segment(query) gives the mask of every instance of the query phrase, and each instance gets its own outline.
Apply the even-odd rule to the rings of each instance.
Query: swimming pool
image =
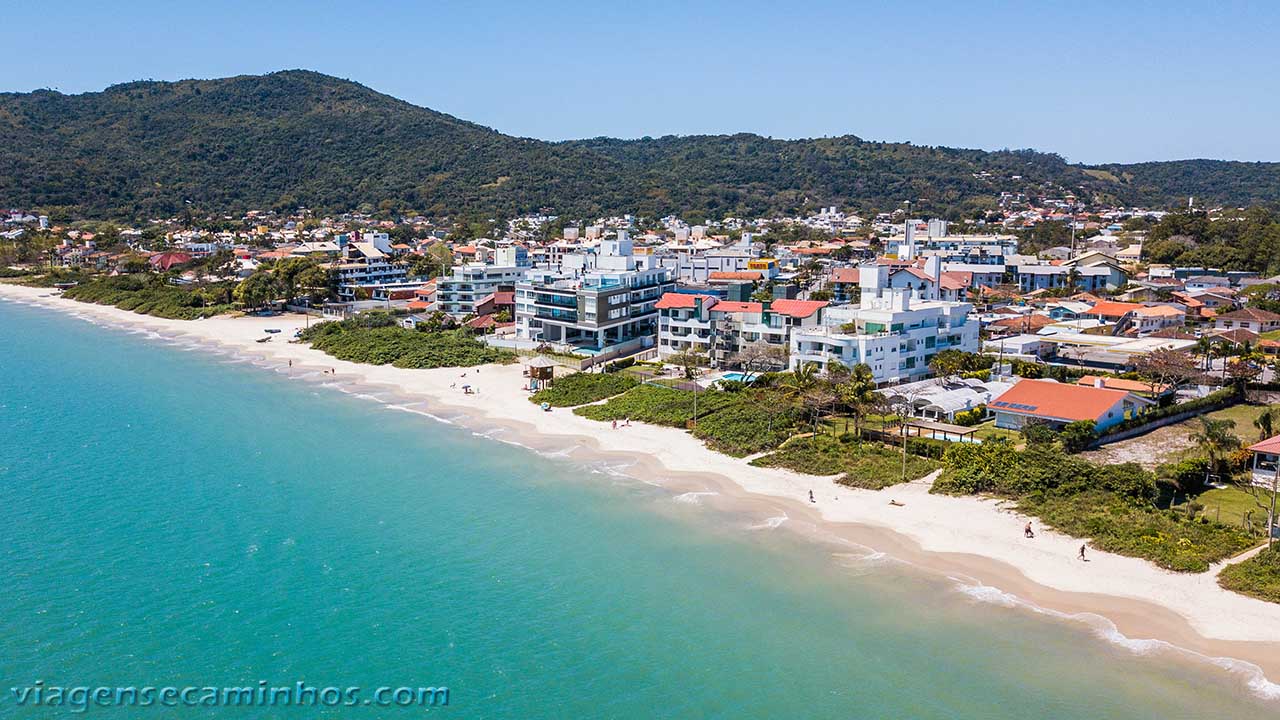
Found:
[[[754,380],[754,377],[749,377],[747,374],[739,372],[729,372],[721,376],[720,380],[726,380],[738,382],[750,382]]]

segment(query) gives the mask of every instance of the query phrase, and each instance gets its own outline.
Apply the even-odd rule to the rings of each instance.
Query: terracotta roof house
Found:
[[[1244,308],[1218,315],[1214,320],[1214,327],[1219,330],[1244,329],[1260,334],[1274,330],[1280,329],[1280,314],[1274,313],[1256,308]]]
[[[193,259],[190,254],[176,251],[156,254],[148,258],[148,262],[153,269],[161,271],[167,271],[175,266],[189,262]]]
[[[1054,381],[1025,379],[992,401],[988,407],[996,414],[996,427],[1008,429],[1021,429],[1030,421],[1040,421],[1056,428],[1076,421],[1094,421],[1096,429],[1102,430],[1121,422],[1127,417],[1154,403],[1124,390],[1115,390],[1102,387],[1058,383]]]
[[[1172,386],[1165,384],[1153,384],[1137,380],[1087,375],[1076,380],[1077,385],[1097,387],[1100,382],[1104,389],[1125,391],[1142,396],[1160,396],[1171,390]]]
[[[811,317],[829,304],[825,301],[802,300],[788,299],[777,299],[772,302],[769,308],[770,312],[783,314],[793,318],[801,319]]]

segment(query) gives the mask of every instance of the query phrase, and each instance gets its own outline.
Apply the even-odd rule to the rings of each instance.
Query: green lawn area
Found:
[[[975,433],[975,437],[984,441],[1000,438],[1006,439],[1018,445],[1022,444],[1023,440],[1021,433],[1017,431],[996,427],[993,419],[974,426]]]
[[[1255,528],[1265,523],[1266,511],[1258,508],[1252,496],[1243,490],[1233,487],[1209,490],[1195,497],[1193,501],[1203,506],[1199,513],[1210,519],[1232,527],[1243,527],[1245,514],[1252,510]],[[1185,511],[1186,502],[1175,507]]]
[[[1251,444],[1257,440],[1259,431],[1253,427],[1253,423],[1257,418],[1268,406],[1264,405],[1254,405],[1242,403],[1208,413],[1206,417],[1217,420],[1227,419],[1235,421],[1235,434],[1241,438],[1246,445]],[[1193,426],[1198,427],[1198,422],[1194,417],[1186,422],[1195,424]],[[1271,408],[1280,408],[1280,405],[1272,405]],[[1280,428],[1275,429],[1280,433]]]

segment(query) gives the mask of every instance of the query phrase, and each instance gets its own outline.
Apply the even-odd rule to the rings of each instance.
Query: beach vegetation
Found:
[[[696,416],[694,391],[647,383],[635,387],[601,404],[577,407],[575,413],[598,421],[631,420],[672,427],[686,428],[713,449],[734,456],[743,456],[778,447],[794,433],[802,416],[800,403],[773,387],[753,387],[731,391],[712,389],[696,391]]]
[[[86,277],[76,285],[63,291],[63,297],[84,302],[114,306],[121,309],[163,318],[189,320],[210,317],[235,310],[232,300],[234,282],[229,281],[178,285],[172,284],[160,275],[141,274],[137,275],[99,276]]]
[[[1097,465],[1069,454],[1056,444],[1032,444],[1021,452],[1008,442],[993,441],[980,444],[953,444],[944,457],[944,471],[931,491],[952,494],[984,494],[1013,500],[1020,512],[1035,516],[1060,532],[1087,539],[1100,550],[1147,559],[1166,569],[1185,572],[1205,572],[1212,563],[1231,557],[1256,544],[1257,538],[1247,530],[1223,524],[1191,509],[1177,510],[1158,506],[1157,476],[1133,463]]]
[[[593,373],[577,372],[555,379],[551,385],[529,396],[529,401],[539,404],[546,402],[554,407],[571,407],[600,401],[620,394],[636,386],[639,382],[634,376],[624,373]]]
[[[812,437],[798,437],[791,439],[774,452],[751,460],[751,464],[760,467],[780,467],[806,474],[823,476],[838,475],[837,483],[851,487],[877,490],[903,482],[902,459],[900,452],[876,442],[860,442],[853,434],[844,434],[838,437],[824,434]],[[939,461],[908,452],[906,466],[906,481],[918,479],[942,467]]]
[[[1246,560],[1225,566],[1218,574],[1218,584],[1225,589],[1274,603],[1280,603],[1280,546],[1274,546],[1262,550]]]
[[[481,343],[468,330],[462,329],[428,332],[406,329],[398,326],[388,313],[363,313],[347,320],[323,322],[313,325],[301,334],[300,339],[338,359],[359,363],[411,368],[467,367],[491,363],[508,363],[516,361],[516,354]]]

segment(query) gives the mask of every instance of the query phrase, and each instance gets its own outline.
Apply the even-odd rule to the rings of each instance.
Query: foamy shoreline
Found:
[[[638,423],[615,430],[561,408],[547,414],[526,400],[520,366],[487,366],[477,369],[409,370],[339,361],[306,346],[287,342],[304,323],[301,317],[247,318],[221,317],[198,321],[167,320],[59,298],[49,289],[0,284],[0,297],[46,306],[120,326],[129,326],[218,345],[235,353],[266,358],[299,372],[334,369],[333,381],[384,386],[405,397],[425,402],[431,412],[459,413],[507,429],[522,444],[575,442],[591,453],[637,461],[628,474],[656,477],[682,476],[692,492],[716,492],[716,501],[738,501],[768,508],[768,517],[811,522],[825,534],[843,538],[964,582],[973,598],[1002,605],[1023,604],[1047,615],[1089,622],[1098,634],[1140,652],[1170,644],[1245,675],[1256,692],[1280,696],[1280,689],[1230,658],[1257,666],[1270,678],[1280,678],[1280,606],[1224,591],[1216,585],[1216,570],[1197,575],[1172,574],[1141,560],[1092,551],[1086,564],[1075,559],[1080,540],[1039,528],[1033,541],[1021,536],[1027,518],[1001,508],[997,501],[929,495],[927,484],[918,482],[877,492],[840,487],[829,478],[815,478],[784,470],[752,467],[742,460],[714,453],[686,432]],[[257,343],[266,327],[282,330],[270,342]],[[465,396],[459,388],[469,382],[480,393]],[[904,504],[901,508],[888,505],[891,498]],[[819,502],[808,503],[810,489]]]

